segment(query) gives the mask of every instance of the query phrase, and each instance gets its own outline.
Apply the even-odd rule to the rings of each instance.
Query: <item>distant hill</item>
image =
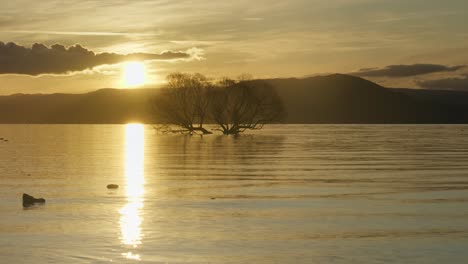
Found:
[[[285,122],[290,123],[447,123],[468,123],[468,92],[436,91],[409,89],[395,89],[385,88],[367,80],[357,77],[339,74],[315,77],[300,79],[275,79],[265,80],[273,85],[284,101],[288,116]],[[160,93],[161,89],[104,89],[84,94],[41,94],[0,96],[0,123],[56,123],[97,124],[102,123],[111,124],[134,122],[157,123],[157,117],[150,114],[149,103],[152,98]]]
[[[82,94],[18,94],[7,96],[0,96],[0,123],[25,123],[72,124],[116,124],[132,122],[144,122],[151,123],[152,118],[148,109],[148,104],[150,99],[158,94],[159,89],[103,89],[93,92]]]
[[[410,89],[390,89],[361,78],[342,74],[327,75],[302,79],[275,79],[267,81],[276,87],[278,92],[283,99],[289,114],[288,122],[297,123],[468,123],[468,100],[464,103],[457,99],[462,94],[468,99],[468,94],[459,92],[441,92]]]

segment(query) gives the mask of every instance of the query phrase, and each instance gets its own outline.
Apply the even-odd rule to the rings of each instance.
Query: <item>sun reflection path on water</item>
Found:
[[[125,168],[126,190],[127,203],[120,211],[120,215],[121,238],[122,244],[136,248],[141,244],[143,235],[142,233],[141,226],[143,219],[141,215],[141,211],[143,207],[144,181],[144,126],[141,124],[127,124],[125,127]],[[132,259],[140,259],[140,256],[132,253],[133,252],[128,252],[121,255],[127,258]]]

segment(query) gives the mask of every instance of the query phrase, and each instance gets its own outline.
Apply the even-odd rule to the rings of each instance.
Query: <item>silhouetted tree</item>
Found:
[[[173,73],[167,76],[168,86],[153,102],[153,110],[163,124],[174,125],[179,126],[183,131],[191,133],[198,131],[204,134],[210,134],[211,132],[202,127],[207,117],[211,95],[210,91],[212,87],[211,83],[205,76],[198,74]]]
[[[273,86],[263,81],[255,81],[241,80],[237,81],[229,79],[222,80],[218,88],[212,90],[212,98],[210,106],[212,119],[218,124],[220,130],[226,135],[236,135],[247,130],[261,129],[265,124],[279,121],[284,117],[285,111],[281,100]]]

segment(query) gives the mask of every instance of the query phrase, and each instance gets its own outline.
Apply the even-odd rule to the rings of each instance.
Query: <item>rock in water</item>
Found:
[[[31,206],[35,204],[43,204],[45,203],[45,199],[41,198],[34,198],[34,197],[24,193],[22,198],[23,202],[23,207],[27,207]]]
[[[108,184],[107,187],[109,189],[118,189],[119,187],[119,185],[115,184]]]

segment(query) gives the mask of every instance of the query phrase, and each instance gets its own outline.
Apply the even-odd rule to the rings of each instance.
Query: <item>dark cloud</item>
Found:
[[[108,65],[115,64],[126,61],[139,60],[137,61],[154,60],[164,60],[187,59],[192,56],[185,52],[181,52],[165,51],[159,54],[147,53],[120,54],[112,53],[95,53],[79,45],[67,47],[57,44],[48,47],[42,44],[35,43],[31,48],[24,47],[13,43],[6,43],[0,42],[0,74],[21,74],[30,75],[53,74],[63,74],[90,69],[100,65]]]
[[[454,72],[467,66],[465,65],[454,66],[452,67],[443,65],[431,64],[415,64],[411,65],[390,65],[383,68],[368,68],[359,70],[359,71],[351,74],[363,77],[408,77],[427,74],[441,72]]]
[[[461,78],[449,78],[434,80],[429,80],[419,81],[418,84],[421,87],[429,89],[442,90],[463,90],[468,91],[468,75],[465,76]]]

